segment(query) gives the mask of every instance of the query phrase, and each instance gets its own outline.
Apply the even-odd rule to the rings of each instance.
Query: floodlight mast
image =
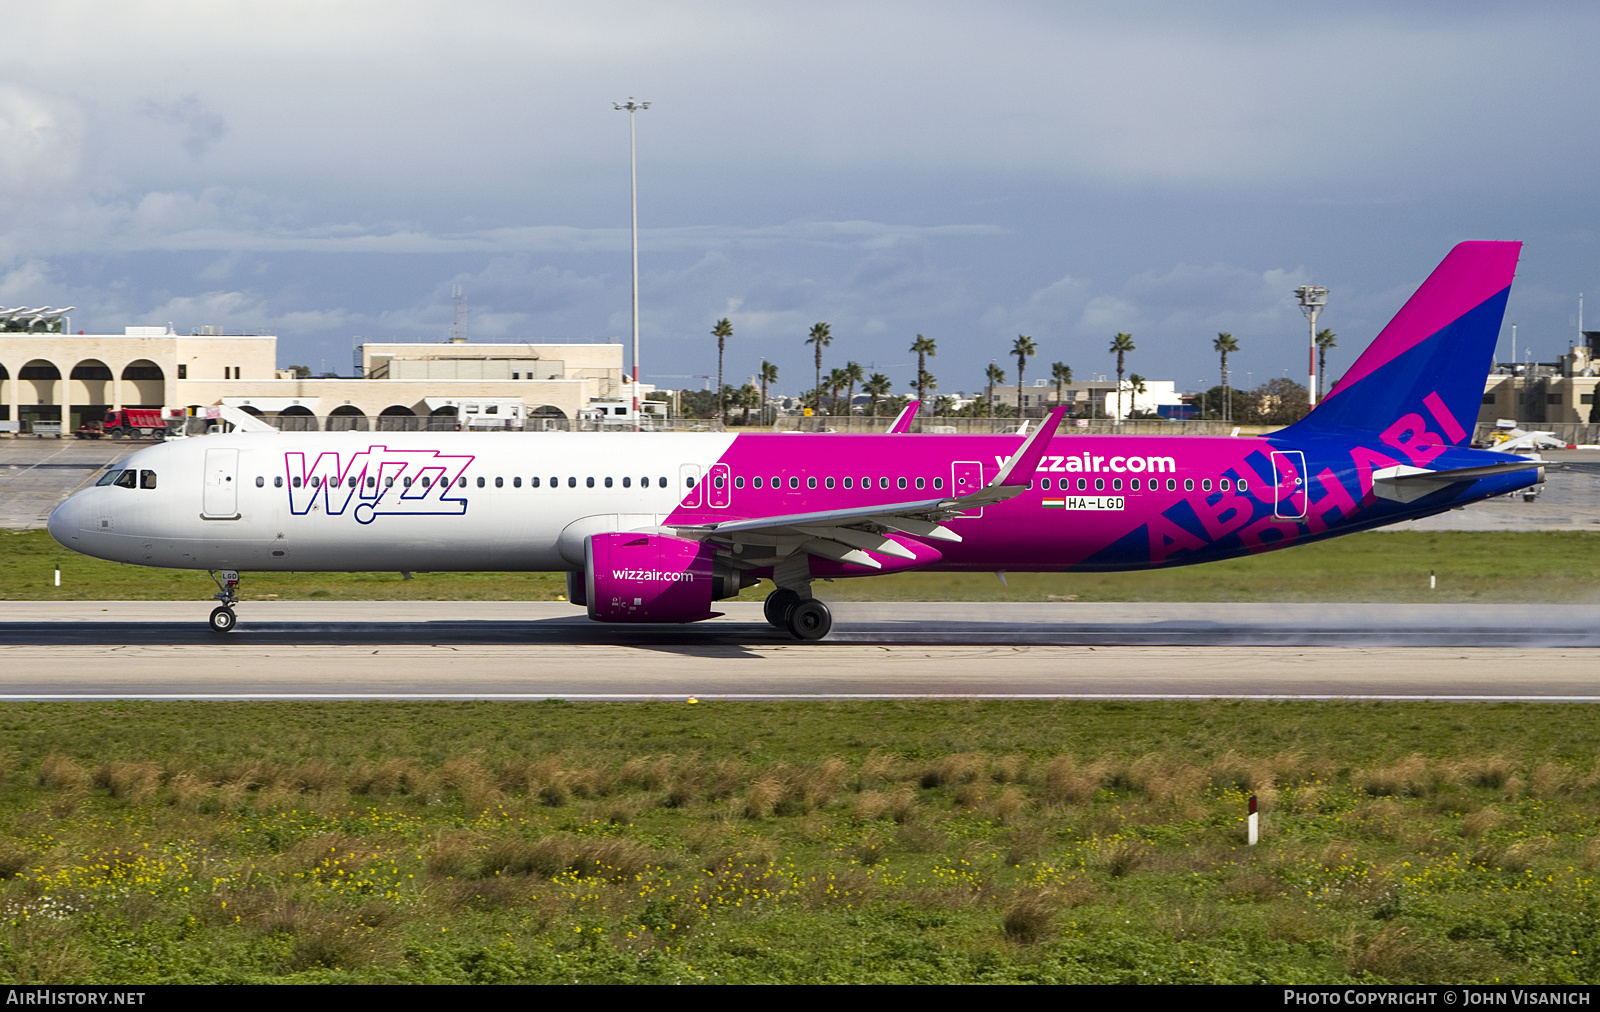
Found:
[[[1303,284],[1295,290],[1302,311],[1309,321],[1310,336],[1308,358],[1308,405],[1314,408],[1317,402],[1316,362],[1316,321],[1319,314],[1326,307],[1328,288]]]
[[[650,108],[650,102],[637,102],[631,95],[626,103],[614,103],[614,110],[629,111],[630,133],[630,178],[632,230],[632,379],[634,432],[640,431],[639,362],[639,293],[636,149],[635,112]]]

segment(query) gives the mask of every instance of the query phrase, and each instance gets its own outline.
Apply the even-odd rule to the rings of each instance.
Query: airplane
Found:
[[[714,604],[766,579],[765,619],[800,640],[819,640],[831,631],[831,611],[814,594],[815,582],[907,571],[1073,572],[1153,569],[1252,555],[1427,516],[1543,482],[1543,462],[1468,446],[1520,251],[1519,242],[1467,242],[1456,245],[1324,399],[1301,421],[1262,437],[1058,434],[1065,408],[1057,406],[1030,435],[910,435],[904,417],[886,434],[712,433],[310,433],[236,430],[156,444],[126,458],[52,511],[47,529],[65,547],[98,558],[145,566],[207,570],[219,587],[209,625],[220,634],[235,629],[240,571],[565,571],[571,601],[602,623],[688,623],[715,617]]]

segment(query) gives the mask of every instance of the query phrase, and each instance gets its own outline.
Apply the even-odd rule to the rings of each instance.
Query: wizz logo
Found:
[[[291,512],[297,516],[320,511],[332,516],[352,512],[357,523],[368,524],[378,515],[464,515],[467,509],[464,473],[475,457],[471,455],[446,455],[430,450],[391,450],[381,445],[342,457],[336,452],[320,452],[308,467],[304,452],[285,452],[285,465]]]

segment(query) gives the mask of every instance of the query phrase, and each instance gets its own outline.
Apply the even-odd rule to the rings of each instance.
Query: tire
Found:
[[[808,641],[820,640],[826,636],[831,629],[831,613],[824,603],[814,599],[799,602],[788,611],[787,622],[789,630],[797,639]]]
[[[228,633],[234,630],[237,624],[237,617],[230,607],[220,606],[211,611],[209,622],[211,630],[218,633]]]
[[[799,601],[798,595],[793,591],[781,588],[775,590],[767,596],[764,605],[764,615],[767,622],[775,628],[781,630],[788,630],[787,614]]]

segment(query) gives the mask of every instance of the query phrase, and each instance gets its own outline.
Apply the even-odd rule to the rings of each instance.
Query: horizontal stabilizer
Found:
[[[1534,469],[1538,469],[1537,482],[1544,482],[1544,461],[1529,460],[1446,470],[1431,470],[1403,465],[1373,471],[1374,493],[1379,497],[1403,503],[1412,502],[1452,485],[1484,478]]]

